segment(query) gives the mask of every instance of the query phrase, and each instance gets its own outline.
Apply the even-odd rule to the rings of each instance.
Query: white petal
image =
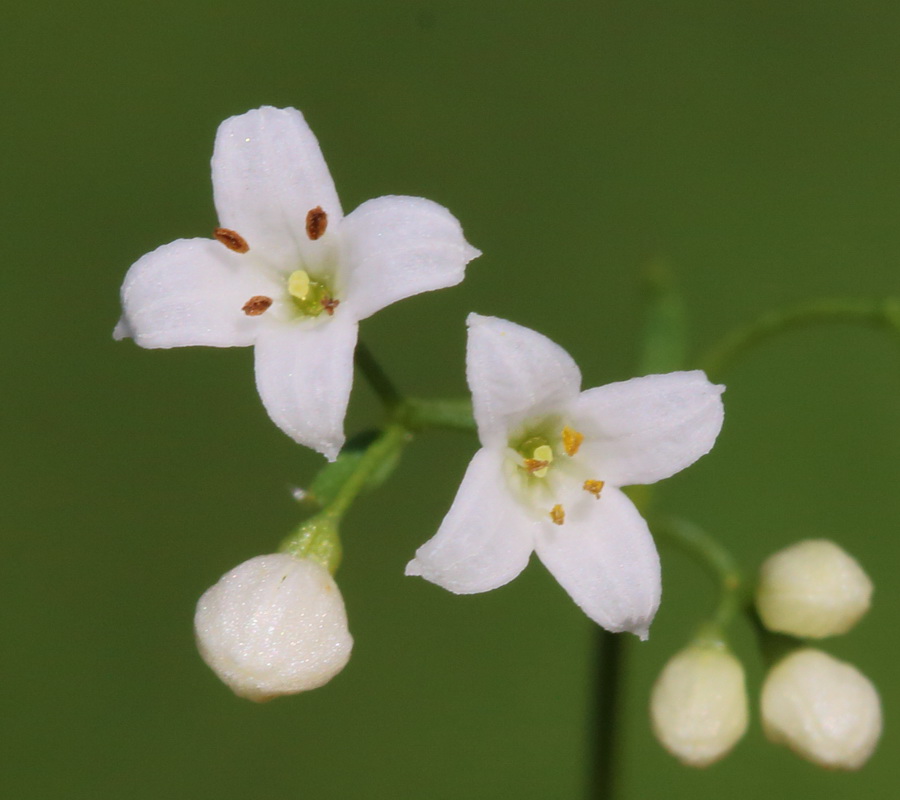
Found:
[[[646,524],[629,499],[619,490],[607,485],[598,501],[590,498],[579,506],[580,513],[567,513],[563,525],[543,524],[536,542],[536,551],[541,560],[572,598],[592,620],[612,632],[631,631],[644,640],[660,602],[661,590],[660,562],[654,542]]]
[[[121,292],[123,316],[114,333],[115,338],[133,337],[140,346],[150,348],[202,345],[222,347],[251,345],[261,324],[262,317],[249,317],[241,310],[248,300],[257,295],[270,295],[273,286],[265,276],[242,261],[243,255],[231,252],[219,242],[205,239],[182,239],[163,246],[139,259],[128,271]]]
[[[218,129],[212,161],[212,174],[215,203],[221,227],[236,231],[246,240],[252,252],[263,254],[268,262],[285,269],[298,267],[319,244],[310,242],[306,233],[306,218],[310,210],[320,207],[328,214],[328,226],[333,229],[341,218],[342,212],[332,179],[316,139],[300,112],[292,108],[282,109],[264,107],[225,120]]]
[[[455,285],[462,281],[466,264],[481,253],[466,242],[460,224],[447,209],[429,200],[413,197],[386,196],[363,203],[342,221],[340,231],[342,253],[341,260],[348,274],[347,303],[352,305],[354,314],[360,320],[401,299],[425,292]]]
[[[528,517],[509,492],[503,473],[503,453],[481,448],[472,459],[452,505],[435,536],[417,550],[415,558],[406,566],[406,575],[420,576],[457,594],[482,592],[502,586],[517,576],[526,566],[533,548],[533,540],[536,523]]]
[[[532,330],[499,318],[473,314],[468,316],[467,379],[473,398],[474,414],[482,444],[506,446],[510,431],[526,419],[555,411],[576,397],[580,387],[581,376],[578,367],[566,351],[546,337]]]
[[[353,355],[357,338],[358,324],[351,318],[340,314],[340,308],[332,319],[317,320],[312,325],[307,321],[268,326],[260,333],[255,350],[257,387],[264,405],[275,424],[296,441],[321,453],[331,461],[335,459],[344,442],[343,424],[353,380]]]
[[[702,370],[641,377],[588,390],[582,393],[570,407],[574,425],[586,438],[581,453],[599,478],[618,486],[651,483],[673,475],[694,462],[711,449],[722,426],[724,413],[721,397],[724,387],[710,383]]]

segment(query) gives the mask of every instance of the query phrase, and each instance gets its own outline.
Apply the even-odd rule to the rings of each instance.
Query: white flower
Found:
[[[748,704],[743,668],[739,660],[721,644],[697,645],[686,647],[670,659],[655,682],[651,695],[650,709],[654,733],[662,745],[684,764],[696,767],[705,767],[724,757],[745,733],[748,721]]]
[[[391,196],[370,200],[345,217],[316,139],[298,110],[264,107],[224,121],[218,129],[212,162],[214,200],[220,222],[213,239],[178,240],[142,257],[130,268],[122,288],[123,317],[115,331],[116,338],[133,337],[140,346],[152,348],[198,345],[222,347],[255,345],[257,388],[273,421],[291,437],[334,460],[344,441],[343,422],[351,388],[358,322],[391,303],[419,293],[455,285],[463,279],[465,264],[480,253],[466,243],[459,223],[445,208],[422,198]]]
[[[588,617],[611,631],[632,631],[644,639],[661,598],[659,558],[647,525],[619,486],[654,482],[680,471],[710,450],[723,423],[722,387],[712,385],[700,371],[648,376],[580,392],[581,372],[568,354],[546,337],[505,320],[471,314],[468,320],[467,378],[473,397],[474,413],[482,446],[471,462],[453,504],[436,535],[418,550],[406,569],[407,575],[419,575],[455,593],[481,592],[501,586],[520,574],[533,550]]]
[[[803,758],[826,768],[852,770],[860,768],[873,753],[881,734],[882,718],[880,699],[872,683],[853,666],[815,649],[804,649],[793,652],[769,671],[762,689],[761,708],[764,731],[770,740],[778,744],[784,744]]]
[[[255,557],[228,572],[199,599],[195,616],[195,630],[198,647],[204,660],[237,695],[259,702],[278,696],[314,689],[326,683],[344,668],[349,658],[353,641],[348,629],[344,603],[338,588],[328,571],[316,562],[282,553]]]
[[[847,633],[869,609],[873,587],[872,582],[854,558],[833,542],[826,540],[805,540],[797,543],[770,556],[762,565],[756,595],[757,608],[764,624],[771,630],[800,637],[820,638]]]

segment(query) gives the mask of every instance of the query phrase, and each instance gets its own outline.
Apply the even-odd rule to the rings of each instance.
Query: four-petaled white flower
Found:
[[[501,319],[471,314],[468,320],[467,376],[482,448],[474,455],[456,497],[437,534],[418,550],[406,569],[407,575],[419,575],[455,593],[475,593],[502,586],[521,572],[534,551],[567,592],[589,617],[610,631],[631,631],[645,639],[661,596],[659,557],[646,523],[619,486],[653,483],[685,468],[711,449],[723,423],[722,387],[711,384],[701,371],[651,375],[580,392],[581,372],[567,352],[541,334]]]
[[[214,239],[180,239],[140,258],[131,268],[122,287],[123,316],[115,332],[116,338],[133,337],[139,346],[155,348],[195,345],[223,347],[255,345],[256,383],[263,402],[273,421],[295,440],[335,459],[344,441],[343,422],[351,388],[358,322],[395,301],[426,291],[452,286],[463,280],[465,265],[480,253],[466,243],[459,222],[443,207],[423,198],[388,196],[366,202],[344,218],[333,183],[316,139],[298,110],[264,107],[226,120],[218,129],[212,161],[212,178],[219,223]]]

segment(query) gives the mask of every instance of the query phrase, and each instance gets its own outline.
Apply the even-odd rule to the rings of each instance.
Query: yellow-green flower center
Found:
[[[288,278],[288,292],[292,298],[295,306],[302,315],[316,317],[324,312],[331,316],[340,301],[334,298],[333,292],[327,282],[312,277],[304,269],[293,271]]]

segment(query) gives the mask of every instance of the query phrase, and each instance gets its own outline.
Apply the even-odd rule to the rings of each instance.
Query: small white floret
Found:
[[[822,767],[833,769],[854,770],[860,768],[872,755],[882,732],[882,715],[879,695],[871,682],[853,666],[816,649],[803,649],[793,653],[770,669],[762,690],[761,709],[764,730],[768,738],[775,743],[785,745],[802,757]]]
[[[343,599],[337,586],[328,571],[318,563],[286,554],[272,554],[252,558],[226,574],[200,598],[195,615],[195,630],[198,647],[204,660],[237,695],[259,702],[278,696],[314,689],[326,683],[344,668],[349,658],[353,641],[348,629]]]
[[[820,638],[847,633],[869,609],[873,587],[872,582],[855,559],[833,542],[826,540],[805,540],[797,543],[770,556],[762,566],[756,597],[757,606],[761,619],[770,630],[800,637]]]
[[[722,645],[692,645],[678,653],[668,661],[653,687],[650,705],[651,719],[654,733],[662,745],[683,764],[695,767],[705,767],[724,757],[746,732],[748,718],[748,704],[743,667],[738,659]]]

